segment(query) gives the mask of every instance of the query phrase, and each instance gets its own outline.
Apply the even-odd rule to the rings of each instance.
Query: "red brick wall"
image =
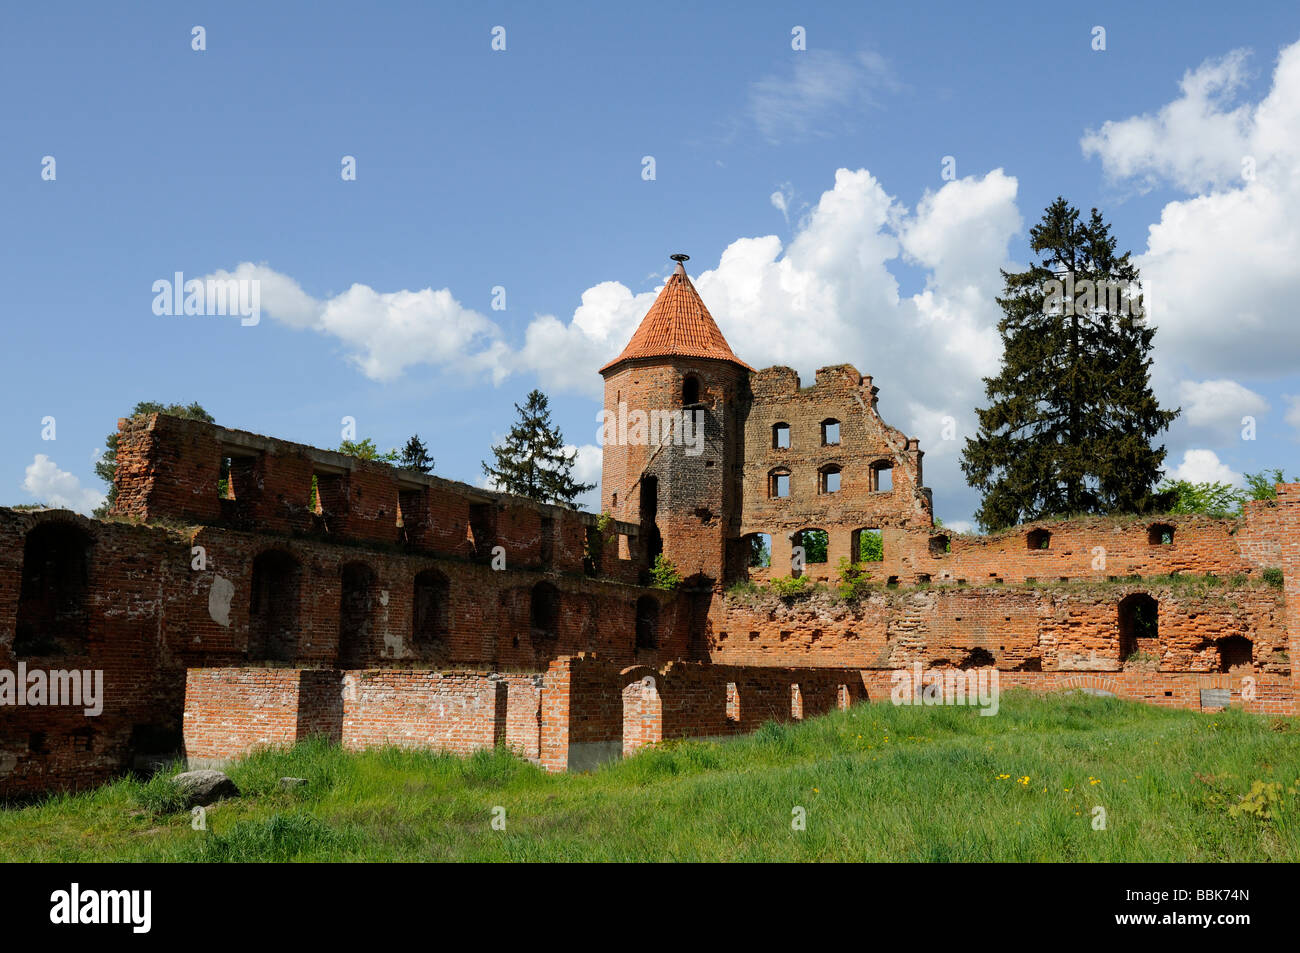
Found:
[[[465,754],[502,743],[523,757],[538,761],[540,738],[541,676],[411,670],[321,670],[230,668],[222,669],[192,669],[187,673],[184,721],[186,755],[199,763],[242,757],[260,746],[290,745],[311,735],[323,735],[355,751],[389,745]]]
[[[1137,646],[1141,652],[1154,656],[1163,672],[1217,672],[1219,639],[1240,635],[1252,640],[1255,672],[1289,677],[1291,671],[1287,609],[1281,591],[1262,585],[1192,595],[1169,586],[1113,585],[1101,586],[1005,587],[972,588],[938,587],[879,591],[855,604],[817,597],[789,602],[768,596],[717,599],[709,617],[708,659],[722,664],[889,668],[913,664],[963,666],[976,651],[986,652],[1004,670],[1120,671],[1120,603],[1128,594],[1147,593],[1158,602],[1158,643]]]
[[[658,670],[645,666],[623,666],[616,662],[585,654],[556,660],[547,671],[543,693],[542,765],[549,771],[568,771],[577,746],[605,744],[626,754],[658,740],[725,736],[751,732],[767,721],[785,722],[795,719],[792,697],[795,685],[803,706],[798,717],[810,717],[866,697],[862,672],[854,670],[729,666],[675,661]]]
[[[877,388],[850,364],[818,369],[814,385],[802,388],[797,373],[789,367],[769,367],[751,376],[753,400],[748,409],[744,429],[744,489],[741,534],[764,533],[771,535],[771,571],[753,571],[753,578],[791,575],[791,535],[801,529],[823,529],[829,536],[828,563],[808,566],[809,574],[818,578],[850,555],[852,532],[868,527],[889,531],[906,526],[927,530],[933,523],[928,492],[922,489],[921,453],[917,443],[884,422],[877,409]],[[769,494],[769,473],[783,467],[791,473],[789,497],[775,498]],[[820,469],[831,464],[840,466],[841,484],[838,492],[821,493]],[[884,464],[891,468],[892,486],[889,491],[871,491],[871,465]],[[822,421],[839,420],[839,444],[822,444]],[[790,447],[773,448],[773,427],[780,422],[790,426]],[[742,563],[733,575],[745,576]]]

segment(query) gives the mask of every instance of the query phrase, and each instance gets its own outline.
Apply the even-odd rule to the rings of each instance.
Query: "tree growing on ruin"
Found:
[[[117,456],[119,433],[115,431],[106,436],[106,450],[94,464],[94,470],[97,476],[108,484],[106,501],[92,512],[96,518],[103,518],[115,503],[116,495],[115,478],[117,467]],[[197,402],[186,405],[176,403],[168,404],[151,401],[139,401],[128,416],[132,418],[158,413],[215,424],[215,419]]]
[[[366,460],[390,464],[396,464],[399,459],[398,451],[394,449],[382,454],[370,437],[359,441],[342,440],[336,452]]]
[[[983,494],[976,519],[986,532],[1052,515],[1151,511],[1171,502],[1156,490],[1166,449],[1153,442],[1181,412],[1160,408],[1149,383],[1150,354],[1155,328],[1146,319],[1137,289],[1139,274],[1128,253],[1116,254],[1117,242],[1096,208],[1086,221],[1062,198],[1057,198],[1030,232],[1030,246],[1042,259],[1023,273],[1002,271],[1005,292],[997,300],[1004,313],[998,327],[1005,348],[999,375],[984,379],[989,406],[978,410],[979,434],[967,439],[961,466],[969,484]]]
[[[495,466],[483,461],[483,471],[501,491],[541,501],[573,506],[578,496],[592,489],[596,485],[577,482],[571,475],[577,454],[576,449],[566,453],[562,432],[551,421],[548,398],[535,388],[528,394],[525,406],[515,405],[520,417],[502,443],[491,448],[495,459]]]
[[[403,449],[396,465],[401,468],[427,474],[432,472],[434,468],[434,458],[429,454],[426,446],[417,434],[413,434],[408,440]]]

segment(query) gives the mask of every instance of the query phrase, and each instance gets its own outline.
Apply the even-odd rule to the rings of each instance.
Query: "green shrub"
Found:
[[[847,557],[841,557],[838,564],[839,583],[837,590],[840,597],[846,600],[855,600],[867,594],[870,590],[870,574],[861,563],[850,562]]]
[[[1264,583],[1272,588],[1281,589],[1283,585],[1284,578],[1282,569],[1277,567],[1269,567],[1262,570],[1261,577]]]
[[[809,594],[812,589],[812,580],[806,576],[798,577],[780,577],[772,579],[770,585],[772,591],[782,598],[793,598]]]
[[[674,565],[660,553],[656,558],[651,573],[653,587],[665,590],[675,590],[681,582],[681,578]]]

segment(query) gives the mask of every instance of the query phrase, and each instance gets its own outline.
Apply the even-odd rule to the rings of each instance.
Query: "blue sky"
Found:
[[[997,269],[1027,262],[1026,231],[1058,193],[1084,209],[1100,206],[1124,246],[1148,262],[1160,302],[1154,379],[1161,398],[1186,410],[1168,437],[1170,469],[1184,477],[1232,479],[1269,465],[1300,473],[1300,326],[1289,298],[1300,246],[1300,7],[1254,3],[1247,17],[1210,4],[1001,5],[745,4],[364,5],[304,4],[7,5],[0,14],[0,221],[6,296],[0,503],[63,502],[87,509],[102,490],[92,460],[118,418],[140,400],[199,401],[223,424],[325,447],[338,445],[343,416],[385,449],[419,431],[445,477],[481,483],[480,464],[530,387],[542,386],[587,475],[599,474],[597,366],[623,346],[678,250],[733,348],[755,367],[786,362],[808,376],[820,365],[849,361],[875,378],[885,419],[921,439],[938,515],[961,526],[978,503],[957,470],[959,442],[942,440],[944,418],[969,433],[983,375],[996,365]],[[262,320],[154,315],[154,281],[227,271],[262,280]],[[1241,439],[1243,415],[1257,418],[1256,440]],[[355,181],[340,177],[343,156],[356,157]],[[493,27],[505,27],[505,51],[491,50]],[[793,27],[805,28],[807,50],[792,50]],[[206,50],[192,50],[193,26],[204,27]],[[44,417],[56,418],[56,440],[42,440]],[[941,177],[944,156],[954,158],[956,181]],[[506,310],[491,308],[496,286],[505,288]],[[1092,50],[1095,26],[1105,28],[1105,50]],[[44,156],[55,158],[55,179],[42,178]]]

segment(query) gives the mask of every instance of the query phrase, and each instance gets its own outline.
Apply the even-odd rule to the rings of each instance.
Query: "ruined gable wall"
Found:
[[[769,368],[751,375],[752,400],[744,425],[744,466],[741,534],[766,533],[772,537],[772,573],[789,576],[792,533],[805,528],[825,529],[829,535],[830,567],[849,555],[852,531],[867,527],[892,533],[908,527],[927,528],[933,524],[929,493],[922,488],[921,453],[916,442],[885,423],[876,409],[876,388],[850,364],[818,369],[814,386],[801,388],[797,373],[786,367]],[[773,498],[769,491],[769,475],[778,467],[790,471],[790,492],[788,498]],[[821,493],[820,470],[831,464],[840,466],[841,489],[833,493]],[[887,492],[872,492],[872,464],[891,466],[892,489]],[[840,421],[840,439],[838,445],[823,445],[821,423],[828,418]],[[780,422],[790,426],[790,447],[783,449],[773,448],[773,427]],[[768,574],[756,570],[750,576],[758,579]]]

